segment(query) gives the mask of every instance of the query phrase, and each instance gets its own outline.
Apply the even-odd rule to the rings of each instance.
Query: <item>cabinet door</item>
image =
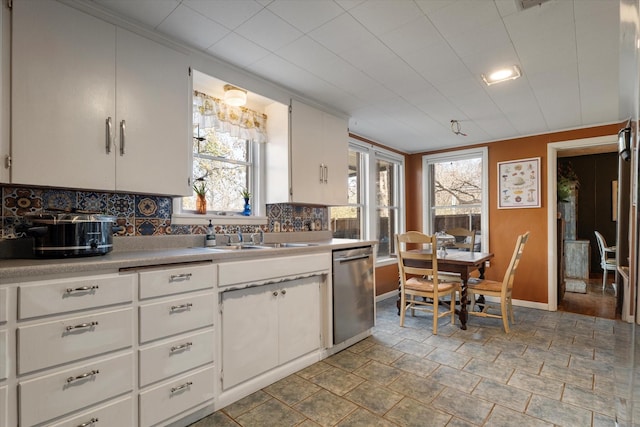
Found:
[[[324,165],[322,160],[324,149],[322,139],[322,112],[304,104],[292,100],[290,121],[291,131],[290,149],[291,153],[291,173],[292,202],[316,204],[324,204],[324,183],[321,179],[324,172],[320,170]]]
[[[124,191],[178,195],[191,195],[191,189],[188,180],[191,175],[191,167],[189,163],[190,143],[190,100],[188,62],[186,55],[118,27],[117,32],[117,58],[116,62],[117,100],[117,138],[118,142],[116,190]],[[125,139],[123,143],[121,128],[123,119]]]
[[[113,190],[115,179],[115,153],[107,153],[106,119],[115,120],[115,26],[54,1],[42,0],[13,2],[12,47],[12,94],[11,98],[12,126],[12,182],[21,184]]]
[[[279,290],[273,285],[267,285],[222,293],[222,355],[223,389],[228,389],[246,380],[262,373],[278,365],[278,324],[277,301]]]
[[[321,143],[322,148],[323,161],[326,166],[326,182],[323,188],[323,195],[324,203],[328,205],[346,205],[348,200],[348,124],[346,120],[327,114],[323,114],[323,139]]]
[[[285,363],[309,352],[318,349],[320,345],[320,278],[325,276],[315,276],[287,282],[279,287],[278,302],[279,328],[279,364]]]

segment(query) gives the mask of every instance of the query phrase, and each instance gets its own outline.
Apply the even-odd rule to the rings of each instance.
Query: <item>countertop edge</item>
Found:
[[[358,247],[376,245],[378,241],[345,239],[332,239],[328,241],[309,242],[314,246],[276,248],[256,250],[244,250],[224,252],[215,252],[203,247],[195,247],[113,252],[103,255],[76,258],[54,259],[5,259],[0,262],[0,285],[25,278],[32,280],[34,276],[39,276],[93,272],[100,274],[111,272],[116,272],[123,269],[147,266],[155,266],[203,261],[222,262],[255,258],[290,256]]]

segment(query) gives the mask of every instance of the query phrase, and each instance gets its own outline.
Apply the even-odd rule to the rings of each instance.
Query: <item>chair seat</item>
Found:
[[[422,278],[418,277],[412,277],[406,281],[406,289],[415,291],[428,292],[432,293],[434,290],[434,286],[433,282],[427,279]],[[447,292],[453,289],[458,287],[458,284],[455,282],[438,282],[438,292]]]
[[[499,294],[502,290],[502,282],[495,281],[489,280],[481,280],[483,281],[473,284],[469,283],[467,288],[472,291],[485,292],[494,292]]]

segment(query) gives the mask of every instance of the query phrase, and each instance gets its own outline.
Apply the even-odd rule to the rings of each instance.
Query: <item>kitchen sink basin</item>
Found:
[[[263,246],[271,248],[277,248],[298,247],[303,247],[318,246],[318,244],[316,243],[291,242],[290,242],[286,242],[282,243],[266,243],[261,246]]]
[[[219,246],[213,247],[205,247],[212,251],[223,252],[230,251],[247,250],[264,249],[268,249],[272,247],[268,246],[265,246],[249,244],[245,245],[232,244],[232,245]]]

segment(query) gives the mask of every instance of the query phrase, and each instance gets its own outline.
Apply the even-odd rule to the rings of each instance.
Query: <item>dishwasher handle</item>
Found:
[[[334,260],[340,262],[338,263],[343,263],[350,262],[363,259],[367,259],[371,257],[371,254],[364,254],[360,255],[358,255],[347,257],[343,257],[337,258]]]

